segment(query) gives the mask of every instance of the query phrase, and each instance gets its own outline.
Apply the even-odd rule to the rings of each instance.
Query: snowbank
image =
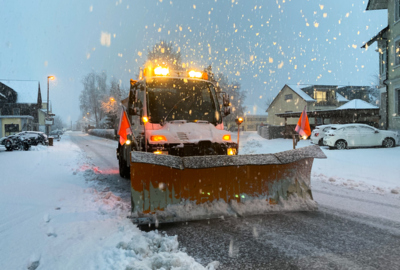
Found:
[[[1,241],[0,252],[0,269],[145,269],[216,269],[218,263],[214,262],[205,267],[199,264],[191,257],[179,249],[179,243],[176,236],[169,236],[156,232],[142,232],[127,218],[130,207],[120,196],[99,185],[95,185],[102,172],[90,164],[79,148],[70,141],[70,133],[66,133],[61,141],[53,147],[39,147],[34,151],[19,151],[7,152],[0,148],[0,163],[2,167],[2,174],[0,178],[0,237]]]
[[[400,193],[400,181],[399,183],[400,167],[398,164],[400,153],[400,147],[390,148],[362,148],[346,150],[330,150],[327,146],[321,147],[328,159],[315,159],[312,170],[312,175],[311,184],[315,181],[319,181],[348,188],[377,193],[391,193],[396,194]],[[267,140],[262,138],[255,132],[245,132],[241,137],[240,149],[239,154],[250,154],[273,153],[292,149],[293,145],[292,140],[288,139],[281,139]],[[297,148],[309,146],[310,140],[302,140],[298,143]]]
[[[114,129],[89,129],[88,132],[91,136],[92,135],[105,138],[112,139],[114,140],[115,138],[115,133]]]

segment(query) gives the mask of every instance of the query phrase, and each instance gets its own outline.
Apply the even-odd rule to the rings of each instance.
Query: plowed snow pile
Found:
[[[180,249],[177,236],[167,236],[156,231],[148,233],[139,230],[127,217],[129,213],[129,206],[117,195],[105,188],[101,189],[94,184],[101,175],[96,169],[88,165],[80,149],[70,141],[68,133],[60,141],[56,141],[53,147],[35,147],[30,151],[21,151],[5,152],[5,148],[0,148],[1,175],[0,180],[0,254],[0,269],[144,269],[207,269],[212,270],[218,267],[218,262],[211,263],[206,267],[202,266]]]
[[[400,147],[388,148],[361,148],[345,150],[331,150],[326,146],[321,147],[328,159],[315,159],[313,165],[311,183],[318,181],[354,189],[376,193],[382,193],[400,194],[400,189],[399,177],[400,173],[399,159],[400,153]],[[250,154],[273,153],[293,149],[293,144],[291,139],[279,139],[267,140],[261,137],[255,132],[245,132],[241,136],[241,143],[240,154]],[[298,143],[297,148],[303,147],[311,145],[309,140],[302,140]]]

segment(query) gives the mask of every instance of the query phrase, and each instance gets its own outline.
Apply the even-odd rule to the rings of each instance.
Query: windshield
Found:
[[[166,80],[162,80],[158,79],[148,83],[147,89],[148,97],[148,110],[150,122],[155,123],[159,123],[164,120],[168,121],[177,120],[198,121],[200,120],[215,123],[219,120],[219,113],[215,106],[214,97],[214,89],[212,84],[206,82],[182,79]]]

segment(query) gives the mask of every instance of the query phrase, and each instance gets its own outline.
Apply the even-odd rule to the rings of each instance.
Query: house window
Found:
[[[314,94],[314,99],[318,100],[317,101],[317,102],[326,101],[326,92],[319,91],[315,91]]]
[[[398,21],[400,18],[400,0],[395,0],[395,11],[394,18],[395,16],[395,21]]]
[[[293,99],[293,95],[291,94],[287,94],[289,95],[285,95],[285,100],[292,100]]]
[[[387,51],[385,50],[384,49],[380,55],[380,73],[381,75],[385,75],[386,73],[386,65],[387,55]]]
[[[395,105],[395,111],[398,117],[399,115],[400,117],[400,89],[397,89],[395,93],[396,98],[395,99],[395,103],[398,103],[396,104]]]
[[[13,115],[20,115],[20,108],[13,108]]]

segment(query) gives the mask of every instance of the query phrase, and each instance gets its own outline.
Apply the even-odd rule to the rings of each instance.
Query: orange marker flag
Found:
[[[120,144],[123,145],[127,140],[127,136],[128,134],[132,134],[131,127],[129,120],[124,109],[123,109],[121,113],[120,121],[118,131],[118,135],[120,135]]]
[[[311,135],[311,131],[307,114],[306,107],[307,106],[305,106],[303,111],[296,126],[295,131],[299,133],[300,136],[305,136],[307,137]]]

